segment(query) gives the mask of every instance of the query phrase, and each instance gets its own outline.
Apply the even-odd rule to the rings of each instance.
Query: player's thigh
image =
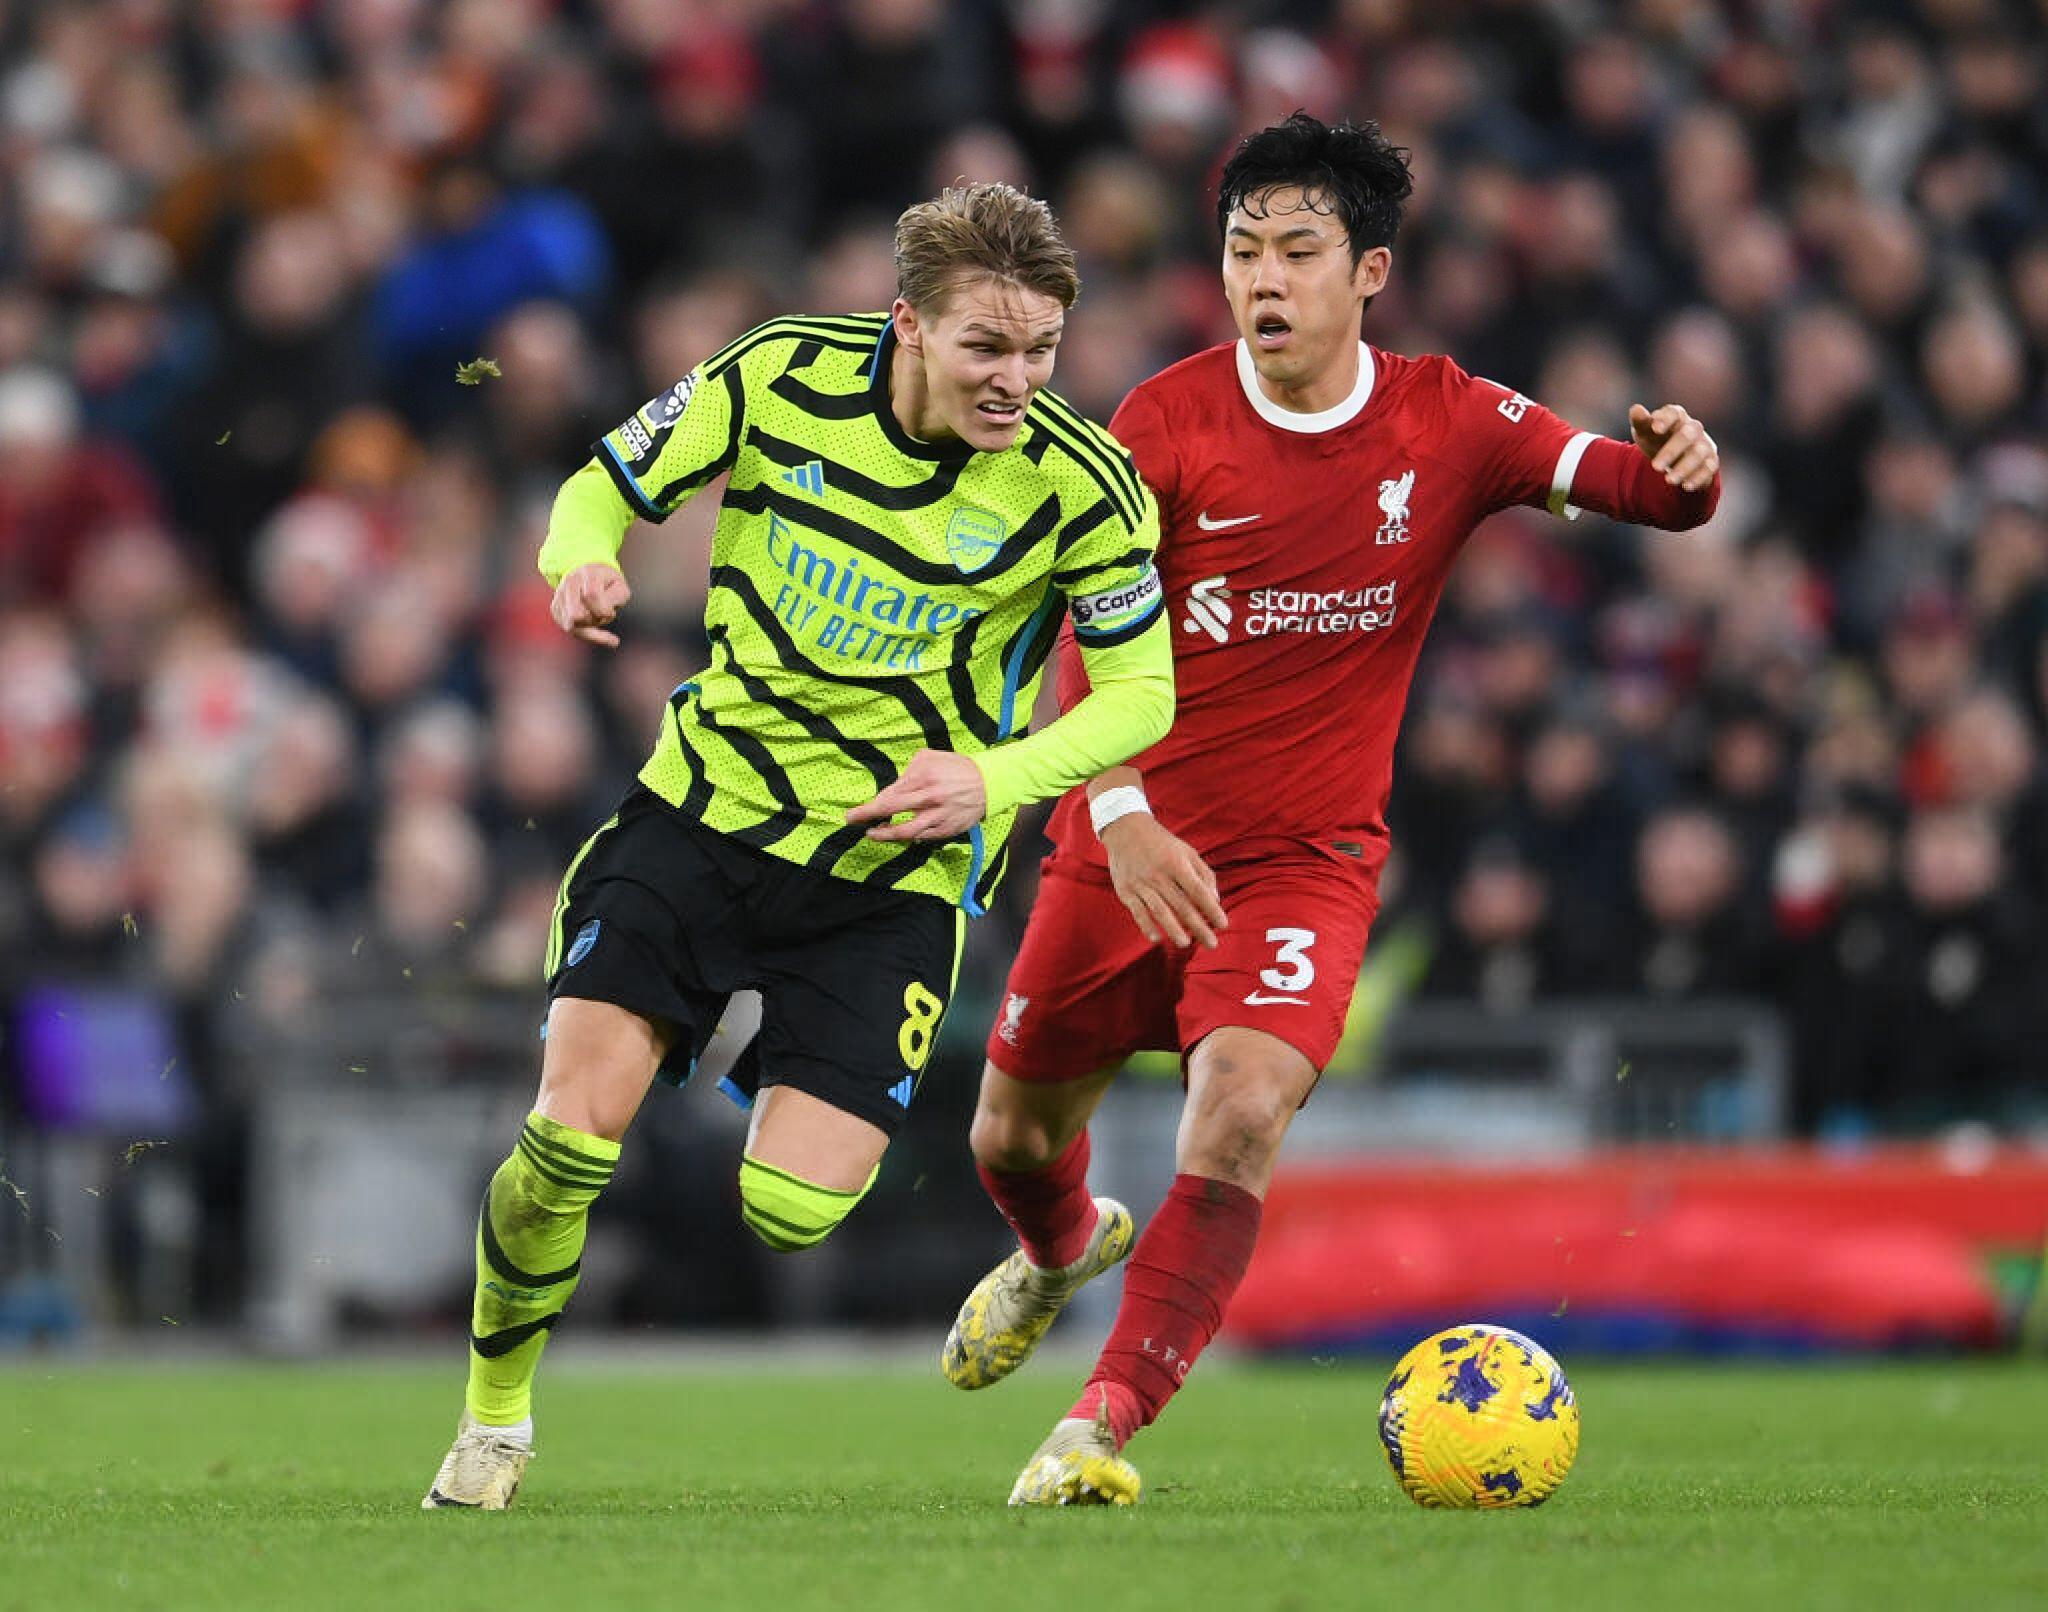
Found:
[[[671,1032],[646,1018],[606,1001],[558,997],[549,1008],[540,1088],[535,1107],[542,1114],[576,1130],[616,1141],[624,1137],[668,1049]]]
[[[663,1070],[680,1083],[711,1036],[736,980],[703,978],[688,936],[722,934],[730,928],[734,896],[716,861],[717,844],[649,793],[639,790],[579,850],[563,880],[548,941],[547,982],[551,1003],[543,1085],[561,1102],[582,1103],[622,1125],[630,1119],[655,1071]]]
[[[1319,1079],[1319,1070],[1300,1049],[1265,1031],[1228,1025],[1207,1034],[1189,1055],[1187,1096],[1177,1142],[1177,1167],[1185,1172],[1228,1181],[1263,1197],[1288,1125]]]
[[[978,1162],[998,1171],[1027,1171],[1040,1168],[1062,1155],[1087,1123],[1122,1065],[1116,1063],[1066,1081],[1020,1080],[1004,1072],[993,1062],[986,1062],[970,1134],[970,1146]]]
[[[1359,870],[1332,859],[1305,855],[1266,861],[1226,873],[1222,898],[1233,919],[1216,949],[1199,951],[1190,959],[1178,1006],[1181,1046],[1190,1054],[1213,1033],[1228,1027],[1259,1031],[1298,1051],[1315,1071],[1325,1067],[1341,1038],[1376,905],[1372,881]]]
[[[748,1156],[779,1171],[835,1192],[852,1193],[864,1189],[889,1143],[890,1134],[880,1126],[807,1091],[790,1086],[773,1086],[763,1089],[754,1103],[746,1148]]]
[[[1017,1084],[1064,1086],[1122,1064],[1135,1050],[1178,1050],[1173,1009],[1185,956],[1146,941],[1108,883],[1063,872],[1057,858],[1047,862],[1020,947],[1009,971],[1004,999],[984,1048],[988,1064]]]
[[[933,897],[820,879],[814,891],[815,905],[836,911],[808,914],[800,935],[758,936],[753,960],[760,972],[764,1019],[757,1041],[763,1097],[776,1088],[795,1090],[888,1138],[899,1128],[932,1058],[956,981],[965,918],[959,910]],[[834,1124],[831,1130],[850,1146],[866,1132]],[[810,1103],[784,1105],[791,1115],[811,1110]]]

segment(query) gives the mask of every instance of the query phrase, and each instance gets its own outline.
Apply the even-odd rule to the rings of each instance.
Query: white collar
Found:
[[[1375,386],[1375,365],[1371,349],[1363,342],[1359,342],[1359,374],[1353,389],[1345,399],[1323,411],[1310,413],[1289,410],[1274,402],[1263,392],[1247,343],[1241,338],[1236,345],[1236,368],[1246,398],[1261,417],[1281,429],[1304,434],[1319,434],[1349,423],[1364,409]]]

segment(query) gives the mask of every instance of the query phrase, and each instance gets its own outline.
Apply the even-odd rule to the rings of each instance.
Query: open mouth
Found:
[[[977,413],[986,421],[995,425],[1008,425],[1016,423],[1025,411],[1022,403],[994,400],[981,402],[977,406]]]
[[[1283,316],[1272,312],[1262,312],[1256,316],[1254,323],[1254,341],[1262,348],[1274,348],[1284,344],[1291,333],[1291,326]]]

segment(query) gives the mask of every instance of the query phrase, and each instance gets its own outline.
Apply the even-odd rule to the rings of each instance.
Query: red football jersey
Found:
[[[1512,390],[1468,375],[1446,357],[1402,358],[1361,344],[1360,378],[1348,400],[1316,416],[1286,412],[1260,393],[1249,354],[1240,342],[1201,352],[1137,386],[1110,424],[1157,495],[1163,528],[1158,564],[1173,622],[1178,704],[1173,730],[1135,761],[1158,819],[1212,861],[1257,854],[1260,839],[1352,841],[1375,873],[1386,856],[1385,816],[1397,730],[1424,639],[1455,557],[1481,519],[1521,503],[1568,513],[1575,473],[1594,438]],[[1062,856],[1103,863],[1082,792],[1063,798],[1049,827]],[[1059,645],[1059,698],[1069,707],[1085,686],[1070,635]]]

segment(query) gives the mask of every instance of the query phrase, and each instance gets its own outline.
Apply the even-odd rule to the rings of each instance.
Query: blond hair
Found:
[[[947,188],[936,199],[908,208],[896,222],[894,253],[900,296],[923,314],[939,312],[963,278],[982,275],[1055,298],[1063,308],[1072,308],[1081,286],[1074,253],[1061,236],[1050,206],[1004,183],[983,183]]]

